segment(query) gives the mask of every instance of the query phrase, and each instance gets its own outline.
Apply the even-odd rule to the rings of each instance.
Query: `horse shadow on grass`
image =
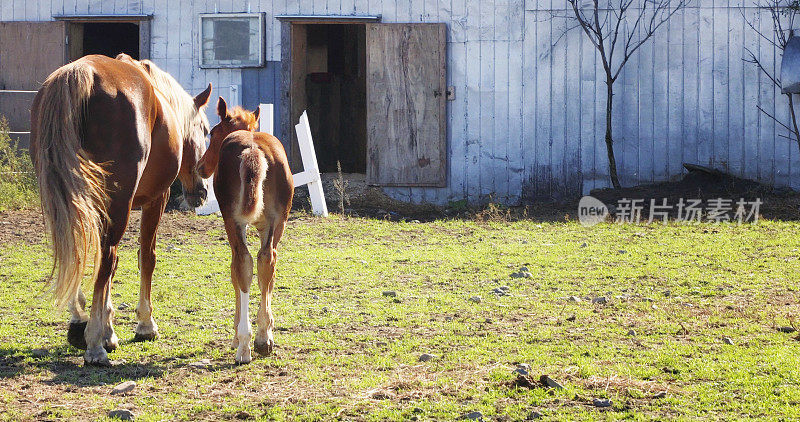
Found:
[[[0,379],[17,377],[32,369],[51,371],[54,375],[51,379],[42,381],[46,384],[67,384],[79,387],[109,385],[114,385],[124,380],[135,380],[147,377],[162,377],[167,368],[160,363],[124,362],[114,362],[112,352],[112,367],[88,367],[83,365],[82,351],[67,345],[48,348],[13,347],[0,347]]]
[[[127,380],[138,380],[144,378],[161,378],[167,371],[186,370],[194,372],[212,372],[229,370],[239,366],[232,360],[207,360],[204,352],[190,353],[158,357],[154,360],[147,362],[138,361],[130,362],[115,360],[113,352],[109,354],[112,366],[108,367],[84,366],[82,357],[83,351],[65,344],[48,348],[13,347],[0,347],[0,379],[14,378],[32,370],[43,370],[53,373],[52,378],[43,380],[43,384],[83,387],[114,385]],[[121,341],[120,347],[129,346],[130,341]]]

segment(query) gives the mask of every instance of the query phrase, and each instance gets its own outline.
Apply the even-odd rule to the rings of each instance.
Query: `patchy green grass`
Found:
[[[160,237],[153,296],[161,337],[153,343],[132,343],[138,287],[135,233],[130,233],[121,254],[113,292],[121,347],[110,355],[117,365],[110,369],[82,368],[82,354],[65,343],[67,312],[54,310],[45,291],[50,259],[46,245],[35,239],[6,242],[0,253],[0,404],[0,419],[95,419],[118,407],[131,409],[140,420],[212,420],[242,418],[289,420],[451,420],[470,411],[481,411],[486,419],[520,420],[536,409],[547,419],[800,419],[800,341],[778,330],[798,314],[800,223],[768,222],[751,225],[600,225],[589,229],[574,223],[440,221],[418,224],[359,219],[293,218],[280,247],[275,309],[277,354],[240,367],[233,365],[234,352],[230,347],[234,298],[229,276],[229,254],[220,219],[169,215],[166,234]],[[529,363],[534,381],[544,373],[564,385],[564,390],[513,387],[516,363]],[[127,397],[110,395],[111,387],[130,378],[139,384]],[[610,398],[614,406],[602,410],[591,405],[593,398]],[[510,278],[522,265],[528,267],[533,278]],[[496,296],[490,292],[498,286],[509,285],[511,296]],[[196,370],[188,365],[208,357],[210,367]],[[438,356],[425,364],[417,360],[422,352]],[[606,305],[590,303],[597,295],[609,298]],[[397,299],[381,295],[384,290],[397,291]],[[480,304],[468,299],[480,295]]]
[[[9,134],[9,127],[5,117],[0,115],[0,211],[11,209],[31,208],[39,203],[33,165],[27,151],[19,148],[18,141],[12,140]]]

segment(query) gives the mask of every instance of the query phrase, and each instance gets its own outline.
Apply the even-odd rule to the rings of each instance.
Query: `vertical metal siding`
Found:
[[[605,82],[596,51],[576,28],[552,46],[567,22],[552,18],[553,10],[564,10],[566,0],[238,0],[160,1],[152,0],[0,0],[0,20],[50,20],[54,14],[152,14],[151,58],[177,78],[193,94],[212,82],[215,95],[229,96],[230,86],[242,84],[242,101],[247,106],[270,99],[280,108],[279,72],[268,71],[280,58],[280,26],[273,17],[282,14],[355,15],[381,14],[384,22],[446,22],[448,26],[448,84],[456,88],[456,100],[448,103],[448,188],[393,188],[386,191],[399,199],[443,203],[464,198],[515,203],[525,199],[565,198],[608,186],[604,132]],[[773,72],[777,67],[775,50],[759,38],[744,24],[739,6],[747,0],[695,0],[695,6],[682,11],[631,59],[615,87],[615,148],[621,180],[626,185],[666,180],[682,173],[681,163],[692,162],[724,169],[745,177],[800,189],[800,155],[795,144],[781,137],[783,130],[756,110],[756,103],[783,118],[789,116],[784,100],[752,64],[743,62],[744,47],[750,48]],[[267,13],[266,49],[267,69],[260,72],[235,69],[198,69],[198,14],[209,12],[245,12],[248,8]],[[771,31],[769,18],[764,15],[759,22],[763,31]],[[743,11],[748,18],[755,18],[758,11],[750,6]],[[211,120],[215,122],[214,107],[208,108]]]

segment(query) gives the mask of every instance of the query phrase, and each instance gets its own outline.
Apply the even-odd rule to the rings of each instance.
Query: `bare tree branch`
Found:
[[[768,112],[759,105],[756,105],[757,109],[768,117],[773,120],[779,125],[785,129],[791,132],[791,128],[787,125],[782,122],[773,115]]]
[[[757,34],[761,40],[764,40],[778,52],[780,57],[782,57],[788,43],[793,34],[784,28],[794,28],[794,23],[800,12],[800,0],[758,0],[755,4],[761,15],[768,14],[771,20],[772,26],[770,31],[761,30],[761,24],[757,17],[751,20],[747,18],[744,9],[740,9],[741,14],[747,26]],[[793,94],[786,94],[787,104],[790,112],[789,123],[785,123],[776,116],[768,112],[758,105],[757,109],[789,133],[791,135],[777,134],[777,136],[796,142],[800,148],[800,126],[797,121],[797,116],[794,106]],[[750,48],[745,48],[746,57],[742,57],[744,61],[756,65],[758,71],[771,81],[776,89],[782,89],[782,83],[780,78],[769,71],[758,56]]]
[[[634,53],[656,34],[659,28],[672,18],[674,14],[688,5],[693,0],[603,0],[602,7],[599,0],[591,0],[591,4],[584,7],[585,0],[566,0],[572,12],[569,18],[575,21],[576,25],[569,28],[553,42],[554,46],[573,28],[580,27],[588,39],[599,53],[606,79],[607,92],[606,117],[606,142],[611,182],[615,188],[620,188],[613,149],[613,135],[611,126],[614,94],[613,85]]]

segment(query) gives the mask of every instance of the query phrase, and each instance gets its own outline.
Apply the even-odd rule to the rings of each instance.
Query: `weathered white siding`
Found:
[[[448,85],[456,86],[456,100],[448,103],[449,186],[445,188],[393,188],[386,191],[400,199],[441,203],[466,197],[476,201],[493,196],[496,201],[514,203],[527,198],[565,197],[608,185],[606,152],[603,139],[605,93],[604,80],[595,50],[576,29],[552,46],[569,21],[552,17],[563,12],[565,0],[281,0],[166,1],[0,0],[0,20],[49,20],[53,14],[153,14],[151,57],[194,93],[212,81],[216,94],[227,96],[231,85],[241,84],[241,70],[203,70],[197,66],[198,13],[258,11],[267,12],[267,61],[280,61],[280,26],[273,16],[284,14],[344,15],[381,15],[383,22],[447,22],[449,29],[448,52]],[[741,12],[752,18],[758,12],[753,8],[739,9],[740,0],[695,0],[695,5],[676,15],[627,65],[616,86],[615,135],[620,179],[626,185],[665,180],[680,174],[682,162],[705,164],[769,183],[800,188],[800,166],[797,146],[780,136],[784,132],[755,108],[757,104],[782,117],[789,115],[783,99],[753,65],[743,61],[745,47],[751,48],[773,71],[778,65],[773,48],[745,26]],[[771,23],[766,14],[759,23],[768,33]]]

